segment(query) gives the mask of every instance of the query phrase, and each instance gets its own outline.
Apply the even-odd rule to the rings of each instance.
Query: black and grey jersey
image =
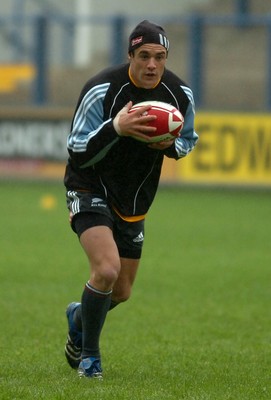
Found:
[[[129,78],[129,63],[116,67],[108,68],[89,80],[84,87],[80,95],[73,119],[71,129],[67,142],[69,157],[64,181],[68,190],[86,190],[104,197],[124,216],[133,216],[146,214],[154,198],[158,186],[164,156],[177,159],[184,157],[193,149],[199,136],[194,132],[194,103],[192,90],[170,70],[165,70],[160,82],[154,89],[145,89],[136,87]],[[113,120],[117,113],[131,100],[133,104],[152,100],[161,101],[171,104],[181,111],[184,117],[184,125],[181,137],[177,139],[169,149],[162,151],[152,149],[146,144],[129,137],[122,137],[118,135],[113,126]]]

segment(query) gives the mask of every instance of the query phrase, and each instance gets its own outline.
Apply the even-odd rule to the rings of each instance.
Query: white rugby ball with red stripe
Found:
[[[152,142],[156,142],[173,139],[179,137],[181,131],[183,127],[184,119],[180,111],[175,107],[169,104],[164,102],[154,101],[145,101],[136,104],[131,108],[130,112],[134,111],[143,106],[151,105],[151,107],[148,111],[144,112],[144,115],[156,115],[157,119],[148,123],[149,126],[152,126],[157,128],[155,132],[148,133],[148,135],[151,139],[148,143]],[[138,140],[145,141],[140,139]]]

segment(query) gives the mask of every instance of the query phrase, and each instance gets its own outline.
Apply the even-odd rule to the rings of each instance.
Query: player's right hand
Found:
[[[137,110],[130,112],[133,104],[130,100],[119,112],[114,119],[113,122],[114,129],[115,129],[119,136],[129,136],[141,139],[148,142],[150,139],[148,133],[157,131],[155,127],[148,126],[148,123],[156,119],[156,116],[152,115],[144,115],[145,112],[151,108],[151,106],[145,106],[141,107]]]

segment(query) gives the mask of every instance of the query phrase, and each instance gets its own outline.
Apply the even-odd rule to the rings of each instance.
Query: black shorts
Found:
[[[70,220],[72,229],[77,233],[79,238],[85,230],[95,226],[107,226],[112,230],[115,241],[117,245],[120,257],[135,259],[139,259],[141,256],[144,239],[144,219],[136,222],[129,222],[122,219],[114,210],[110,208],[105,199],[98,195],[94,195],[88,192],[74,191],[67,191],[66,197],[67,201],[67,206],[70,211]]]

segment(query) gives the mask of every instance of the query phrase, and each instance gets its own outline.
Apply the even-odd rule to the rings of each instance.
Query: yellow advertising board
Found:
[[[199,141],[192,153],[183,159],[176,161],[165,157],[162,175],[162,182],[176,183],[242,185],[265,186],[271,186],[271,114],[229,113],[202,112],[196,114],[195,127],[199,135]],[[20,175],[24,172],[32,177],[35,175],[62,178],[67,156],[66,143],[67,132],[69,132],[72,114],[71,110],[39,109],[18,110],[13,108],[9,110],[0,109],[0,176]]]
[[[169,181],[189,183],[215,183],[255,185],[271,185],[271,115],[267,114],[243,114],[221,113],[199,113],[196,117],[196,129],[200,138],[196,147],[191,154],[182,160],[177,161],[169,159],[165,159],[162,177],[163,181]]]

